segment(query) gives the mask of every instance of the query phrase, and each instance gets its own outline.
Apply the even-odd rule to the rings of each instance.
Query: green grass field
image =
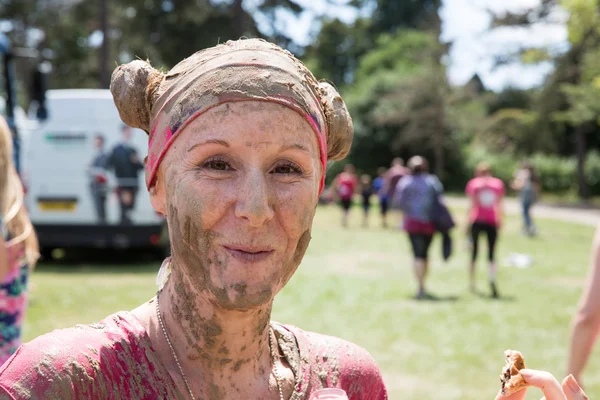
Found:
[[[504,362],[503,351],[509,347],[524,352],[528,367],[548,370],[560,377],[564,375],[568,345],[569,326],[586,274],[593,228],[547,220],[539,221],[540,236],[534,240],[520,236],[520,221],[515,217],[508,218],[497,252],[500,263],[511,252],[531,254],[535,264],[527,270],[501,266],[499,274],[500,301],[487,298],[486,270],[482,259],[479,276],[480,295],[470,294],[467,289],[468,257],[460,230],[454,231],[455,253],[449,264],[441,263],[441,245],[436,239],[431,250],[433,256],[429,282],[430,290],[442,300],[419,302],[411,299],[415,291],[407,237],[395,230],[384,230],[379,227],[378,215],[372,214],[371,228],[360,228],[360,207],[354,207],[350,230],[339,227],[339,210],[332,205],[319,208],[315,222],[312,243],[298,272],[275,302],[274,319],[310,330],[341,337],[366,347],[380,364],[392,399],[493,399],[499,387],[499,374]],[[33,276],[34,286],[24,332],[27,340],[56,328],[94,322],[115,311],[133,308],[155,293],[155,276],[160,263],[107,257],[102,251],[91,264],[74,261],[40,265]],[[584,380],[590,398],[600,397],[600,352],[595,351]],[[531,390],[527,399],[539,399],[541,394]]]

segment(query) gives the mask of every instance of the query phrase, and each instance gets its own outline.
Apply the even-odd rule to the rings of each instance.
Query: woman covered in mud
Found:
[[[309,400],[316,390],[330,387],[343,389],[350,400],[382,400],[388,398],[380,372],[368,352],[351,343],[270,321],[273,299],[295,273],[310,242],[312,223],[323,184],[327,160],[341,160],[349,151],[353,134],[352,121],[340,96],[331,85],[317,82],[311,73],[288,52],[261,40],[240,40],[195,53],[164,74],[139,59],[114,70],[110,89],[124,123],[149,132],[149,149],[146,164],[146,182],[154,209],[168,218],[172,255],[161,267],[158,295],[133,311],[115,313],[99,323],[54,331],[22,346],[0,371],[0,398],[29,399],[282,399]]]

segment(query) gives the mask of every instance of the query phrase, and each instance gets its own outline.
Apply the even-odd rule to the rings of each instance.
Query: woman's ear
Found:
[[[154,184],[150,187],[149,191],[150,199],[152,205],[156,212],[166,217],[167,216],[166,197],[166,189],[164,183],[164,179],[162,179],[162,174],[157,174],[155,180]]]

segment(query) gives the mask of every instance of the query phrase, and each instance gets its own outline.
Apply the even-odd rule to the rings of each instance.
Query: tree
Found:
[[[396,155],[407,157],[416,153],[431,156],[436,174],[443,178],[447,171],[445,157],[452,144],[448,137],[452,132],[446,113],[450,92],[444,69],[440,68],[439,59],[440,45],[435,35],[414,30],[399,31],[394,35],[382,35],[379,39],[376,47],[362,58],[356,73],[356,83],[346,91],[348,105],[355,121],[355,140],[352,153],[353,162],[359,167],[373,171],[382,161]]]
[[[304,60],[309,68],[318,77],[332,82],[339,87],[350,84],[354,81],[354,76],[359,60],[374,45],[368,33],[371,21],[364,19],[359,19],[350,26],[337,19],[323,20],[320,32],[314,43],[307,49]]]
[[[118,63],[130,61],[136,57],[148,58],[156,65],[166,69],[197,51],[224,41],[244,37],[264,37],[284,45],[292,44],[277,22],[278,10],[284,10],[296,14],[303,10],[302,6],[294,0],[235,0],[228,2],[216,2],[209,0],[110,0],[105,21],[109,27],[105,38],[99,33],[103,31],[101,0],[4,0],[0,5],[0,16],[14,24],[11,39],[18,44],[25,45],[30,39],[32,31],[43,32],[43,40],[35,45],[52,49],[54,69],[51,78],[51,86],[55,88],[94,87],[106,87],[107,74]],[[272,29],[261,32],[256,21],[260,17],[268,22]],[[108,65],[108,71],[102,71]]]
[[[588,150],[588,139],[600,136],[597,120],[597,88],[593,83],[600,74],[594,64],[600,41],[600,5],[598,0],[543,0],[537,8],[520,13],[508,14],[502,18],[496,18],[495,26],[510,25],[526,26],[533,23],[550,22],[557,7],[562,7],[569,15],[567,23],[570,47],[563,53],[553,55],[552,49],[522,49],[501,61],[505,63],[518,57],[530,61],[552,59],[556,66],[555,70],[546,81],[534,107],[537,117],[532,134],[541,142],[553,141],[555,151],[577,155],[577,176],[580,195],[585,200],[590,194],[585,173],[585,161]],[[540,140],[541,135],[545,140]]]
[[[439,17],[438,12],[441,5],[441,0],[409,0],[405,1],[391,0],[377,0],[377,6],[373,16],[372,33],[377,36],[380,33],[394,33],[399,29],[422,29],[427,30],[436,24]]]

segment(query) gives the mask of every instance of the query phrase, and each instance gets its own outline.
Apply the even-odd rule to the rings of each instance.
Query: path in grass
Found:
[[[494,301],[488,298],[484,268],[480,268],[479,281],[480,294],[472,295],[467,290],[466,269],[468,258],[460,230],[455,231],[456,254],[447,265],[440,261],[440,242],[433,242],[430,289],[443,300],[434,302],[418,302],[411,299],[414,289],[408,240],[398,231],[380,229],[373,214],[371,228],[360,228],[360,207],[353,208],[350,229],[339,228],[339,211],[335,206],[319,207],[315,221],[312,243],[299,270],[274,303],[274,319],[306,329],[342,337],[368,349],[381,367],[392,399],[492,399],[499,385],[498,375],[503,364],[503,350],[515,347],[523,352],[530,367],[547,369],[559,376],[564,374],[569,324],[584,281],[593,227],[543,219],[539,220],[540,236],[534,239],[522,238],[518,216],[510,216],[502,233],[497,257],[502,261],[512,252],[525,253],[534,256],[534,265],[528,269],[500,268],[499,279],[502,300]],[[106,258],[95,257],[92,261],[40,265],[33,277],[36,287],[27,317],[25,335],[28,339],[56,328],[94,322],[115,311],[133,308],[153,295],[158,262],[140,262],[133,257]],[[584,380],[591,398],[600,396],[600,354],[596,350]],[[542,396],[532,392],[527,399],[538,399]],[[462,208],[455,215],[465,215]]]
[[[578,223],[595,226],[600,223],[600,209],[596,208],[572,207],[541,203],[535,205],[532,209],[532,214],[534,218],[545,218],[558,220],[568,222]],[[521,206],[518,200],[514,198],[507,198],[504,202],[504,208],[506,213],[513,215],[521,215]],[[467,198],[461,197],[448,196],[446,200],[450,206],[460,208],[466,208],[470,202]]]

